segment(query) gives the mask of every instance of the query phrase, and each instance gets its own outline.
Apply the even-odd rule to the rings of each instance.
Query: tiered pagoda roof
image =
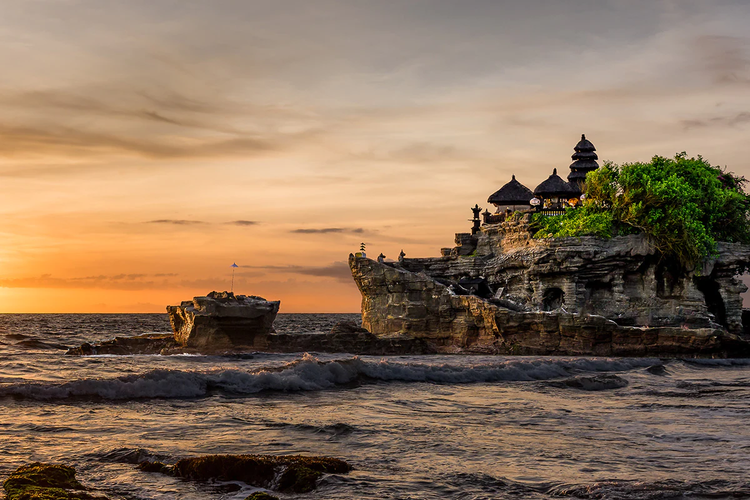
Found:
[[[488,198],[488,203],[496,205],[528,205],[531,199],[534,198],[534,193],[528,188],[516,180],[515,175],[513,175],[511,181],[506,184]]]
[[[571,172],[568,176],[568,179],[571,184],[580,184],[585,181],[586,175],[590,172],[597,169],[599,166],[597,162],[598,158],[595,147],[590,141],[586,139],[585,134],[582,134],[581,139],[574,148],[575,152],[571,157],[574,161],[570,166]]]

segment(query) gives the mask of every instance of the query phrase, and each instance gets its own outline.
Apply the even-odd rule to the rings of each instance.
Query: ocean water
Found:
[[[563,357],[418,356],[378,357],[311,353],[226,356],[64,356],[64,348],[123,335],[170,331],[165,315],[0,315],[0,479],[20,465],[35,461],[63,462],[76,466],[81,481],[116,499],[243,499],[255,490],[242,484],[198,483],[135,470],[141,460],[173,461],[183,457],[217,453],[320,454],[345,459],[356,468],[349,474],[324,477],[315,492],[281,498],[324,499],[512,499],[583,498],[587,499],[750,498],[750,360],[678,360]],[[278,315],[278,332],[324,331],[343,319],[358,319],[358,315]]]

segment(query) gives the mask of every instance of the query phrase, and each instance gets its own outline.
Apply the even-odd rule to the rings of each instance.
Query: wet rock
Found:
[[[167,310],[174,333],[175,340],[184,347],[213,350],[222,349],[235,349],[239,347],[262,349],[267,345],[267,337],[273,330],[273,324],[279,309],[280,301],[268,301],[261,297],[255,296],[235,295],[230,292],[218,292],[214,291],[203,297],[196,297],[191,301],[185,301],[179,306],[168,306]]]
[[[121,355],[144,354],[155,354],[166,353],[178,350],[181,346],[176,342],[173,335],[169,334],[146,334],[144,335],[129,337],[117,337],[114,339],[97,344],[83,343],[81,346],[68,349],[66,355],[77,355],[81,356],[96,355]]]
[[[56,464],[33,463],[18,468],[4,481],[3,485],[7,500],[107,500],[106,497],[93,495],[87,492],[85,487],[75,479],[75,471],[72,467]]]
[[[171,466],[156,462],[149,465],[143,464],[139,465],[139,470],[159,472],[187,479],[205,481],[209,480],[232,481],[240,481],[255,487],[274,489],[284,492],[304,493],[315,489],[318,479],[325,473],[348,473],[352,467],[342,460],[326,457],[254,455],[210,455],[183,459]]]
[[[356,334],[360,333],[369,334],[370,332],[366,329],[359,326],[353,321],[345,321],[337,323],[332,329],[331,332],[332,335],[349,334]]]

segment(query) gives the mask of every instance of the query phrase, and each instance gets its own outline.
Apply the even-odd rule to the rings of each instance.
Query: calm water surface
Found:
[[[170,330],[165,315],[0,315],[0,478],[24,463],[35,461],[66,462],[76,467],[82,481],[117,499],[243,499],[255,490],[243,485],[240,491],[228,492],[226,485],[194,483],[135,470],[135,463],[146,460],[173,461],[182,457],[213,453],[323,454],[345,459],[356,468],[351,474],[325,477],[316,492],[282,498],[321,499],[426,499],[585,498],[589,499],[750,498],[750,362],[743,360],[670,361],[655,359],[441,356],[381,357],[316,354],[251,354],[240,356],[130,356],[66,357],[63,349],[81,342]],[[283,315],[276,320],[278,332],[325,331],[342,319],[358,319],[358,315]]]

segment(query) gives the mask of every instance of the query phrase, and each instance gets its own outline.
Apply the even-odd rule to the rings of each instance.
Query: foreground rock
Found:
[[[659,259],[646,239],[637,235],[604,240],[592,237],[531,240],[528,224],[521,222],[485,225],[478,235],[456,235],[460,246],[438,258],[409,259],[388,263],[350,255],[349,262],[354,279],[362,294],[362,326],[380,338],[420,339],[439,352],[476,352],[506,354],[635,356],[676,356],[739,357],[750,356],[750,343],[743,338],[741,293],[748,289],[736,278],[742,268],[750,262],[750,247],[734,244],[719,244],[720,254],[701,270],[682,271]]]
[[[255,455],[210,455],[206,456],[182,459],[173,465],[166,465],[159,462],[148,462],[138,465],[139,469],[148,472],[157,472],[187,479],[203,481],[213,480],[226,481],[241,481],[251,486],[284,492],[303,493],[312,491],[323,474],[338,474],[350,472],[352,466],[339,459],[324,457]],[[264,498],[261,493],[255,498]]]
[[[179,306],[168,306],[167,310],[174,333],[175,340],[184,347],[197,348],[208,348],[215,350],[225,348],[236,348],[263,349],[266,345],[266,338],[273,330],[273,324],[279,309],[280,301],[268,301],[261,297],[240,295],[235,295],[231,292],[218,292],[214,291],[203,297],[196,297],[191,301],[185,301]]]
[[[7,478],[3,484],[7,500],[107,500],[106,497],[89,494],[85,487],[75,479],[75,470],[69,466],[52,464],[34,463],[20,467]]]

